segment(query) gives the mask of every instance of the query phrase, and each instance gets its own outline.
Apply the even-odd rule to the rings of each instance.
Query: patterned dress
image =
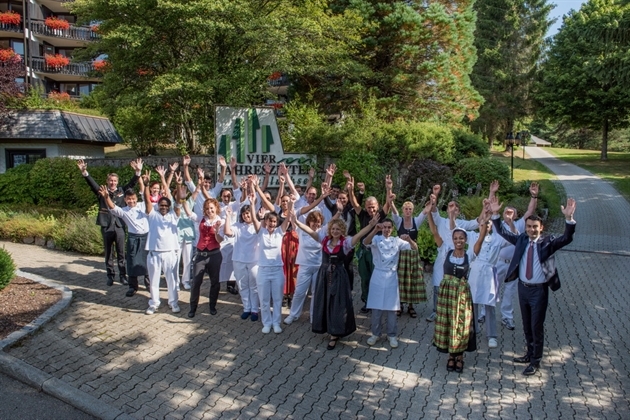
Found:
[[[286,295],[293,296],[295,289],[298,270],[299,267],[296,263],[296,259],[298,251],[299,242],[298,235],[292,225],[289,226],[282,240],[282,250],[281,252],[283,264],[283,269],[285,280],[283,293]],[[284,217],[280,214],[278,224],[280,224],[284,221]]]
[[[400,251],[398,267],[398,276],[400,299],[401,303],[417,304],[426,301],[426,288],[424,280],[422,264],[420,258],[418,250],[411,249]],[[397,230],[399,236],[406,234],[415,242],[418,236],[418,230],[415,218],[412,218],[412,227],[408,229],[404,227],[404,218]]]
[[[439,352],[447,352],[453,354],[476,350],[476,338],[472,322],[474,318],[471,292],[466,276],[469,270],[469,257],[467,252],[464,256],[463,263],[455,263],[452,257],[453,249],[447,253],[444,265],[444,277],[439,286],[437,313],[433,343]]]

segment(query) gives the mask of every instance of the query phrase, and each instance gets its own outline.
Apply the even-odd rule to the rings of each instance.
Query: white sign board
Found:
[[[287,167],[289,174],[296,185],[307,185],[309,167],[315,164],[314,160],[306,155],[285,153],[283,148],[273,107],[238,108],[223,106],[215,106],[215,149],[218,155],[223,155],[228,163],[233,155],[236,159],[237,166],[235,171],[238,179],[248,175],[258,175],[261,182],[265,175],[264,166],[267,162],[271,167],[271,175],[268,187],[276,187],[280,185],[277,174],[278,165],[283,162]],[[224,182],[224,186],[231,186],[230,169],[228,164],[228,174]]]

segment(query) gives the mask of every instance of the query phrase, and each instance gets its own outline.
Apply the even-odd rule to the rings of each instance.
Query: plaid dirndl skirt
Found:
[[[427,300],[426,293],[426,288],[423,275],[423,270],[419,254],[417,250],[404,250],[400,252],[397,274],[398,276],[400,299],[401,303],[418,304]]]
[[[472,298],[468,282],[466,278],[459,279],[450,275],[445,275],[439,287],[437,313],[433,343],[439,351],[451,353],[460,353],[464,351],[474,351],[476,348],[476,338],[471,330],[472,322],[474,317],[473,312]]]

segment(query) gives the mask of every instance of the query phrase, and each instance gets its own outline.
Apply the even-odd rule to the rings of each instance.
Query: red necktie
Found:
[[[533,260],[534,248],[533,250],[534,242],[530,240],[530,245],[527,252],[526,267],[526,278],[527,280],[531,280],[533,276]]]

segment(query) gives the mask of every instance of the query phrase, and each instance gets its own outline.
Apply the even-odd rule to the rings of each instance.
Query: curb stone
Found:
[[[88,394],[36,368],[21,360],[0,351],[0,372],[20,381],[36,389],[52,396],[92,416],[106,420],[125,420],[134,418]],[[10,347],[19,341],[32,334],[68,306],[72,299],[72,292],[69,288],[58,283],[20,270],[16,270],[16,275],[21,276],[61,291],[62,295],[61,300],[47,310],[39,317],[18,331],[14,332],[0,342],[0,350]]]

